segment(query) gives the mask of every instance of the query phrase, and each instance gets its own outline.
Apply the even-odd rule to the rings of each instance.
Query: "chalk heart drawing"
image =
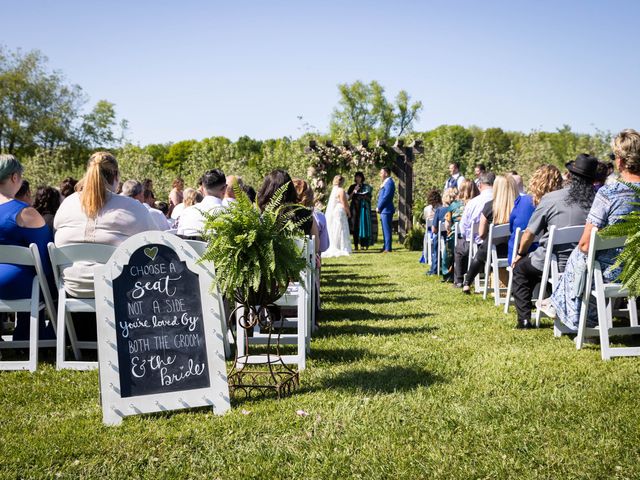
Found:
[[[144,254],[153,261],[155,258],[158,252],[158,247],[148,247],[144,249]]]

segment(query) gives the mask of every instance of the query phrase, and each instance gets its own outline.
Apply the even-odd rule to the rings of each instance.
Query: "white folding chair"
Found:
[[[611,336],[640,334],[636,302],[636,298],[629,296],[629,291],[620,283],[605,283],[603,277],[600,263],[596,260],[597,252],[613,248],[624,247],[626,237],[610,238],[602,238],[597,233],[598,229],[594,227],[591,232],[589,250],[587,260],[587,274],[580,312],[578,333],[576,340],[576,348],[581,350],[586,336],[594,336],[599,335],[602,360],[607,360],[613,357],[622,356],[640,356],[640,347],[612,347],[610,343]],[[613,327],[613,301],[619,298],[628,298],[629,327]],[[590,298],[595,297],[597,307],[598,321],[598,326],[594,328],[587,328],[586,323]]]
[[[546,287],[549,283],[552,291],[554,289],[560,276],[557,254],[554,251],[557,246],[570,244],[577,245],[584,230],[585,225],[570,226],[558,228],[554,225],[549,228],[549,233],[546,246],[545,259],[540,286],[539,287],[537,299],[540,304],[546,297]],[[556,321],[554,324],[554,336],[559,337],[563,333],[568,333],[567,329],[563,327],[561,323]],[[535,318],[536,327],[540,327],[540,320],[544,313],[540,309],[536,309]]]
[[[431,265],[432,249],[432,243],[430,240],[430,233],[433,223],[433,219],[428,219],[426,223],[425,235],[423,241],[423,255],[425,259],[425,264]]]
[[[495,225],[492,223],[489,227],[489,233],[486,241],[488,242],[487,257],[485,263],[484,276],[485,278],[483,292],[483,299],[487,299],[489,287],[489,281],[492,272],[492,277],[494,296],[494,303],[496,307],[503,303],[508,303],[508,297],[501,298],[500,294],[502,290],[507,290],[500,288],[500,284],[499,269],[508,267],[508,257],[498,257],[497,248],[498,243],[502,243],[510,237],[510,228],[509,224]]]
[[[96,341],[79,341],[76,334],[74,325],[70,313],[90,312],[95,314],[95,298],[81,298],[69,296],[65,289],[62,271],[67,267],[76,262],[89,262],[97,264],[103,264],[107,263],[112,254],[116,250],[116,246],[93,243],[80,243],[56,247],[53,243],[49,243],[48,248],[56,285],[58,292],[56,369],[88,370],[98,368],[98,362],[82,361],[81,349],[97,349]],[[68,334],[75,361],[66,361],[66,338]]]
[[[445,230],[446,226],[446,221],[442,221],[438,223],[437,244],[437,274],[439,275],[441,274],[441,270],[442,256],[444,251],[446,247],[446,237],[443,237],[441,233]]]
[[[29,349],[28,360],[22,361],[18,360],[0,361],[0,370],[28,370],[32,372],[36,370],[38,357],[38,348],[47,347],[55,347],[57,340],[39,340],[39,313],[44,309],[53,324],[55,317],[55,310],[54,305],[43,270],[38,249],[34,243],[27,247],[0,245],[0,263],[34,267],[35,273],[33,278],[30,297],[23,299],[8,300],[0,299],[0,312],[7,313],[13,313],[30,312],[29,340],[13,340],[13,336],[3,336],[0,342],[0,349]],[[39,299],[41,291],[43,299]]]
[[[504,304],[504,313],[507,314],[512,300],[513,278],[513,269],[510,264],[506,267],[509,274],[509,278],[507,288],[506,298]],[[519,250],[518,251],[520,244],[521,230],[519,226],[515,233],[514,242],[512,251],[512,255],[515,256]]]
[[[282,322],[278,321],[275,327],[285,329],[295,329],[295,333],[288,333],[276,332],[280,345],[296,345],[296,354],[280,355],[281,361],[286,364],[296,364],[299,370],[304,370],[306,366],[306,355],[310,348],[311,318],[313,287],[311,280],[313,276],[312,271],[315,267],[315,238],[301,240],[297,242],[302,251],[302,256],[307,260],[307,264],[302,274],[303,283],[299,282],[292,282],[284,295],[274,303],[281,308],[294,308],[297,316],[288,318]],[[246,331],[236,322],[238,358],[242,364],[237,367],[242,368],[247,364],[257,364],[273,362],[273,354],[271,360],[265,355],[251,355],[244,350],[247,344],[260,345],[274,342],[273,334],[271,340],[268,333],[261,332],[258,324],[254,329],[252,336],[248,338]]]

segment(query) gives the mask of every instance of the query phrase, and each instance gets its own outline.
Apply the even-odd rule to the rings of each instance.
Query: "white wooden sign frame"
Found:
[[[147,413],[205,406],[211,406],[215,414],[223,414],[230,409],[230,400],[225,359],[224,336],[226,332],[224,313],[220,307],[222,303],[218,293],[212,293],[211,288],[214,273],[197,263],[199,256],[189,244],[175,235],[158,231],[149,231],[132,236],[120,245],[107,264],[98,266],[94,269],[100,387],[104,423],[110,425],[119,425],[125,416]],[[192,272],[198,275],[208,363],[210,386],[205,388],[127,397],[123,399],[120,395],[120,384],[113,291],[113,280],[119,276],[135,251],[151,244],[160,244],[170,247]]]

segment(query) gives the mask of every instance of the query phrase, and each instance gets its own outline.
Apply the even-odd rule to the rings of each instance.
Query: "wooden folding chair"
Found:
[[[497,248],[497,244],[502,242],[510,237],[510,228],[509,224],[495,225],[492,223],[489,227],[489,233],[486,241],[488,242],[487,257],[485,263],[484,276],[485,278],[483,292],[483,299],[487,299],[489,287],[489,280],[491,277],[491,272],[493,272],[493,279],[494,303],[496,307],[503,303],[508,304],[508,296],[503,299],[500,295],[501,291],[506,289],[500,289],[500,284],[499,269],[508,267],[508,257],[498,257]]]
[[[56,247],[53,243],[49,243],[48,248],[58,294],[57,329],[57,339],[56,366],[58,370],[63,369],[86,370],[98,368],[98,362],[83,361],[81,349],[97,349],[96,341],[79,341],[77,337],[72,319],[71,313],[91,312],[95,314],[95,298],[85,298],[71,297],[66,292],[62,273],[65,268],[77,262],[89,262],[97,264],[105,264],[116,249],[116,246],[93,243],[80,243]],[[66,361],[66,338],[68,334],[75,361]]]
[[[0,370],[28,370],[32,372],[37,369],[38,349],[42,347],[56,347],[56,340],[39,340],[39,312],[45,310],[53,324],[55,317],[54,303],[43,270],[38,249],[34,243],[27,247],[7,245],[0,245],[0,263],[34,267],[35,273],[32,282],[31,295],[27,298],[10,300],[0,299],[0,312],[13,313],[30,312],[29,340],[13,340],[13,336],[4,336],[0,342],[0,349],[29,349],[28,360],[22,361],[0,361]],[[42,292],[42,302],[40,296],[41,291]]]
[[[586,336],[599,336],[602,360],[608,360],[613,357],[624,356],[640,356],[640,347],[613,347],[610,342],[610,336],[635,335],[640,334],[636,302],[636,298],[629,295],[629,291],[620,283],[605,283],[603,277],[600,264],[596,259],[598,251],[614,248],[624,247],[626,237],[610,238],[605,239],[598,235],[598,229],[594,227],[591,232],[589,250],[587,260],[587,274],[580,312],[578,333],[576,340],[576,348],[581,350]],[[613,301],[619,298],[627,298],[628,305],[629,327],[613,327]],[[592,329],[586,326],[589,304],[591,297],[595,297],[598,317],[598,326]]]

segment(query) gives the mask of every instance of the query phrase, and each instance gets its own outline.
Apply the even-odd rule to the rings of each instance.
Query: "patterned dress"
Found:
[[[571,330],[577,331],[579,320],[582,295],[581,288],[584,284],[584,278],[586,274],[586,267],[587,255],[576,246],[568,259],[565,270],[558,283],[551,297],[551,301],[556,309],[557,318]],[[623,183],[616,183],[603,186],[596,195],[592,206],[587,218],[587,222],[600,229],[612,224],[618,223],[624,215],[640,208],[632,203],[639,201],[634,191]],[[603,278],[606,283],[615,282],[621,273],[621,266],[615,266],[615,261],[622,248],[600,251],[596,258],[602,268]],[[587,317],[587,326],[592,327],[598,324],[595,302],[593,297],[590,301]],[[633,184],[640,187],[640,183]]]

